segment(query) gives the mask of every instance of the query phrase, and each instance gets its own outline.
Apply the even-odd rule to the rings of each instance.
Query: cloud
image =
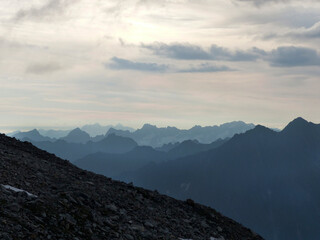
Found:
[[[169,67],[170,66],[166,65],[154,63],[136,62],[125,59],[120,58],[116,57],[114,57],[110,59],[111,61],[111,63],[104,65],[107,67],[118,70],[129,70],[144,71],[157,72],[161,72],[166,71]]]
[[[189,68],[180,70],[179,72],[188,72],[193,73],[191,72],[197,73],[214,72],[230,71],[234,71],[234,70],[226,66],[220,66],[214,65],[207,63],[203,63],[201,64],[196,66],[192,66]]]
[[[271,51],[266,59],[270,64],[271,66],[278,67],[288,67],[307,66],[311,66],[320,65],[320,56],[316,50],[309,48],[303,47],[288,46],[284,47],[278,47],[278,48]]]
[[[29,65],[26,69],[26,73],[37,74],[39,75],[44,74],[55,72],[60,70],[64,68],[59,64],[57,63],[41,63],[39,64],[35,64]]]
[[[320,38],[320,22],[317,22],[310,27],[308,28],[304,27],[297,29],[291,30],[287,32],[283,33],[269,33],[262,36],[261,38],[265,40],[274,39],[283,39],[304,40],[308,39],[310,40]]]
[[[241,2],[246,3],[248,3],[253,5],[257,7],[266,6],[272,4],[284,4],[295,2],[301,3],[301,1],[297,0],[231,0],[232,2],[237,3]],[[304,2],[318,2],[318,0],[304,0]]]
[[[79,1],[80,0],[49,0],[47,3],[39,7],[32,7],[28,9],[23,9],[18,11],[12,19],[15,22],[17,22],[25,20],[40,20],[49,19],[53,17],[54,16],[63,14],[66,8],[71,5]]]
[[[285,3],[293,1],[291,0],[234,0],[234,2],[246,2],[254,5],[258,7],[266,4],[277,3]]]
[[[290,32],[286,34],[286,36],[296,38],[302,38],[300,39],[306,38],[304,39],[310,38],[308,39],[316,38],[320,38],[320,22],[318,22],[309,28],[303,28],[293,31]]]
[[[134,62],[129,60],[115,57],[111,58],[111,63],[106,64],[105,66],[112,69],[121,70],[134,70],[139,71],[160,72],[167,72],[169,69],[169,65],[166,65],[154,63]],[[192,65],[188,68],[177,69],[179,68],[172,66],[170,68],[171,72],[183,73],[210,72],[233,71],[235,71],[234,70],[226,66],[221,65],[223,66],[214,65],[207,63],[202,63],[198,65]]]
[[[254,47],[248,50],[240,50],[232,51],[227,48],[221,47],[213,44],[208,50],[205,50],[199,46],[188,44],[178,44],[180,43],[172,44],[156,43],[154,44],[142,44],[141,47],[151,50],[153,54],[179,60],[191,60],[232,61],[247,61],[247,62],[259,60],[267,62],[274,67],[286,67],[309,66],[319,65],[320,61],[320,57],[318,53],[315,49],[305,47],[293,46],[281,46],[275,49],[268,51]],[[214,65],[210,65],[208,63],[197,66],[199,67],[193,67],[180,71],[189,72],[201,72],[228,71],[232,70],[225,66],[218,67]],[[314,33],[312,37],[316,36]]]
[[[150,49],[153,53],[153,54],[175,59],[194,60],[208,60],[211,58],[209,53],[204,50],[200,47],[195,45],[188,44],[182,45],[184,44],[172,44],[170,45],[162,43],[155,43],[153,44],[148,44],[150,45],[142,44],[141,47],[143,48]]]
[[[256,48],[251,48],[253,49],[243,51],[241,50],[232,51],[226,48],[221,47],[216,45],[211,45],[210,49],[206,50],[199,46],[188,44],[178,44],[180,43],[173,44],[157,43],[152,44],[141,44],[141,47],[152,51],[156,55],[162,56],[174,59],[185,60],[205,60],[228,61],[254,61],[259,58],[259,57],[263,52],[263,50]]]

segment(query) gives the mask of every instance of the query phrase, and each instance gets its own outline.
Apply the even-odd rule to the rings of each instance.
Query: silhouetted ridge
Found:
[[[276,132],[271,129],[261,125],[257,125],[254,129],[247,131],[248,134],[272,134]],[[246,134],[245,132],[244,134]]]
[[[262,139],[276,135],[278,133],[271,129],[261,125],[256,125],[253,129],[249,130],[246,132],[241,134],[237,134],[232,138],[231,138],[230,142],[239,141],[239,139],[243,139],[245,141],[249,139]]]
[[[283,132],[290,132],[295,131],[300,132],[305,130],[315,124],[311,123],[300,117],[298,117],[289,123],[283,130]]]
[[[191,198],[203,203],[213,206],[229,216],[249,226],[267,239],[277,240],[284,239],[297,239],[312,240],[318,238],[320,231],[320,211],[315,210],[320,208],[320,170],[319,166],[320,146],[320,124],[315,124],[299,118],[293,121],[281,132],[277,132],[262,126],[257,126],[253,129],[241,134],[237,134],[231,139],[219,147],[208,151],[161,163],[154,166],[148,166],[138,170],[128,176],[127,181],[131,181],[135,184],[162,192],[181,199]]]
[[[161,239],[191,239],[196,240],[221,239],[236,240],[240,239],[253,240],[261,240],[262,238],[234,221],[223,216],[211,208],[200,205],[191,200],[181,201],[162,195],[155,191],[150,191],[112,180],[103,176],[82,170],[69,163],[34,147],[30,143],[18,141],[0,134],[0,239],[50,239],[54,240],[65,239],[77,239],[81,240],[94,239],[121,239],[125,240],[140,239],[156,240]]]

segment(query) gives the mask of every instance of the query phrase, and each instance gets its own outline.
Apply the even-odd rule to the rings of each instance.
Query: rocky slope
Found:
[[[248,229],[221,215],[213,209],[197,204],[190,200],[183,202],[160,194],[154,191],[149,191],[109,179],[109,178],[79,169],[71,164],[35,147],[29,143],[16,140],[0,134],[0,239],[137,239],[236,239],[263,239]]]

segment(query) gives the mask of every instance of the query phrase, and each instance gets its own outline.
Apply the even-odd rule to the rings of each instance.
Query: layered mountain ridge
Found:
[[[103,127],[98,124],[90,125],[86,125],[81,128],[76,128],[67,132],[59,130],[39,131],[45,134],[51,133],[51,135],[56,137],[43,136],[40,138],[34,135],[33,130],[28,132],[19,132],[9,135],[15,137],[20,140],[27,140],[32,142],[47,141],[53,142],[59,140],[64,140],[70,143],[82,143],[84,144],[90,141],[95,142],[100,141],[107,136],[111,134],[131,138],[140,145],[146,145],[158,148],[165,144],[180,142],[187,140],[196,140],[202,143],[206,143],[208,144],[219,139],[219,138],[223,139],[232,137],[235,133],[242,133],[254,127],[254,124],[248,124],[241,121],[235,121],[219,125],[202,127],[200,126],[195,126],[187,130],[181,129],[174,127],[161,127],[159,128],[154,125],[148,124],[144,124],[142,128],[136,130],[120,125]],[[58,138],[55,136],[61,136],[64,132],[65,136]],[[92,132],[95,132],[94,136],[92,136]]]
[[[221,146],[208,151],[162,163],[155,165],[148,165],[130,174],[124,175],[122,179],[150,189],[156,189],[161,192],[180,199],[193,198],[202,203],[211,206],[215,206],[218,210],[255,230],[267,239],[310,239],[316,239],[320,232],[320,189],[320,125],[309,122],[301,118],[297,118],[288,124],[280,133],[259,125],[243,134],[237,134]]]
[[[229,239],[254,239],[258,240],[262,238],[228,218],[224,217],[213,209],[194,203],[191,199],[183,202],[160,194],[154,191],[150,191],[112,180],[103,176],[82,170],[74,166],[69,162],[58,158],[53,155],[38,149],[29,143],[16,140],[0,134],[0,223],[0,239],[16,239],[125,239],[202,239],[218,240]]]

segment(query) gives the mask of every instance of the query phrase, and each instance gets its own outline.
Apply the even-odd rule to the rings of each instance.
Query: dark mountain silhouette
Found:
[[[188,130],[181,130],[174,127],[158,128],[155,126],[148,124],[143,125],[143,127],[133,132],[127,131],[117,130],[113,128],[110,128],[107,134],[115,133],[117,135],[122,136],[129,137],[136,141],[140,145],[148,145],[154,147],[160,147],[165,144],[177,142],[182,142],[186,140],[195,139],[202,143],[210,143],[221,138],[221,139],[233,137],[232,136],[237,133],[242,133],[254,127],[254,124],[247,124],[243,122],[239,121],[237,122],[232,122],[223,124],[219,126],[210,126],[206,127],[196,126]]]
[[[227,140],[219,140],[210,144],[201,144],[196,141],[186,141],[179,144],[174,148],[168,152],[158,151],[149,146],[139,146],[128,152],[122,154],[118,154],[102,153],[100,152],[88,155],[83,158],[76,160],[74,164],[84,169],[110,177],[122,180],[122,175],[126,176],[126,172],[134,171],[147,165],[158,163],[178,158],[184,156],[193,154],[220,146]],[[122,138],[112,134],[107,137],[115,136],[119,138]]]
[[[62,140],[63,140],[70,143],[86,143],[91,140],[91,138],[89,134],[83,131],[79,128],[75,128],[74,130],[70,131],[68,135],[65,137],[59,139]]]
[[[155,189],[180,199],[193,198],[197,201],[211,206],[215,206],[218,210],[255,230],[267,239],[273,240],[288,239],[302,239],[307,240],[318,239],[320,231],[320,125],[314,124],[298,117],[279,133],[262,126],[257,126],[243,134],[238,134],[218,148],[183,158],[157,164],[149,165],[127,175],[126,181],[132,181],[136,184],[151,189]]]
[[[116,134],[110,134],[100,141],[96,142],[88,142],[88,146],[92,149],[92,152],[99,152],[118,153],[122,153],[127,152],[139,145],[135,142],[135,141],[130,138],[114,135]]]
[[[219,139],[210,144],[202,144],[200,143],[196,140],[188,140],[184,141],[173,148],[167,152],[167,156],[168,155],[170,159],[174,159],[183,157],[201,152],[208,151],[208,150],[216,148],[228,141],[228,139]]]
[[[262,238],[230,219],[223,216],[211,208],[197,204],[190,200],[184,202],[150,191],[135,187],[89,172],[82,170],[63,160],[36,148],[27,142],[21,142],[0,134],[0,239],[50,239],[54,240],[63,239],[122,239],[126,240],[135,239],[192,239],[196,240],[211,239],[221,239],[236,240],[241,239],[258,240]]]
[[[40,142],[41,141],[52,141],[56,140],[48,137],[46,137],[42,136],[38,131],[39,130],[33,129],[33,130],[25,132],[18,132],[12,136],[20,140],[28,140]]]
[[[119,178],[118,176],[125,172],[132,171],[136,170],[151,163],[158,163],[167,159],[166,154],[162,152],[154,150],[152,147],[142,146],[138,146],[129,152],[121,154],[117,154],[103,153],[99,152],[97,153],[91,154],[74,162],[75,165],[81,168],[110,177],[115,178]]]
[[[90,141],[85,144],[79,143],[70,143],[63,140],[58,140],[54,142],[36,142],[30,141],[36,146],[41,149],[45,150],[56,155],[61,158],[73,161],[77,159],[82,158],[87,155],[99,152],[108,153],[124,153],[130,151],[136,147],[137,143],[131,139],[123,137],[117,136],[112,134],[97,142]]]

